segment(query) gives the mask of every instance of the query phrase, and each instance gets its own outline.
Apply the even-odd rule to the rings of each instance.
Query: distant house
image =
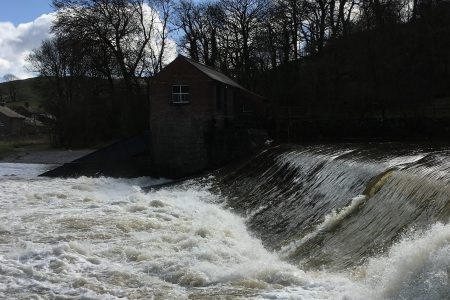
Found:
[[[180,55],[152,79],[150,104],[151,144],[154,164],[161,170],[183,174],[189,174],[203,169],[236,153],[238,145],[248,143],[248,135],[249,129],[260,128],[265,115],[265,99],[241,86],[230,78],[216,70]]]
[[[46,126],[51,123],[54,117],[50,115],[44,111],[40,109],[33,108],[22,106],[9,106],[10,109],[23,116],[26,117],[25,124],[27,128],[27,133],[36,133],[45,129]]]
[[[35,114],[28,108],[24,106],[20,105],[18,106],[9,106],[9,108],[10,108],[19,114],[28,118],[32,118]]]
[[[5,106],[0,106],[0,135],[16,135],[20,134],[23,130],[26,117],[23,116]]]

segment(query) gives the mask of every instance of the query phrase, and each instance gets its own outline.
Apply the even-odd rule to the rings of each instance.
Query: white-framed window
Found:
[[[190,103],[190,99],[189,86],[187,85],[173,85],[172,88],[172,103],[177,104],[186,104]]]

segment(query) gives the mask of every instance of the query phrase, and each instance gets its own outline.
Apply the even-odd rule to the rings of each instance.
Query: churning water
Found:
[[[30,165],[20,168],[0,164],[0,244],[0,298],[13,299],[297,299],[448,299],[450,295],[450,149],[436,146],[425,148],[385,144],[364,146],[353,145],[294,147],[285,146],[269,149],[250,160],[227,168],[206,177],[156,189],[146,190],[141,188],[165,182],[149,178],[123,179],[101,178],[53,179],[36,177],[43,167]],[[20,170],[11,177],[11,170]]]

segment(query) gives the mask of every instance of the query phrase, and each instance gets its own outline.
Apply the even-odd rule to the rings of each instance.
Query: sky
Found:
[[[42,41],[49,36],[49,31],[53,17],[52,13],[51,0],[0,0],[0,80],[6,74],[13,74],[21,79],[32,77],[37,75],[27,68],[26,58],[32,50],[39,47]]]
[[[51,0],[0,0],[0,83],[6,74],[12,74],[20,79],[24,79],[37,76],[38,74],[32,71],[26,59],[33,49],[39,48],[43,40],[50,36],[50,28],[55,16],[54,11],[51,5]],[[175,42],[171,40],[167,42],[171,49],[166,51],[169,61],[176,57],[176,49]]]

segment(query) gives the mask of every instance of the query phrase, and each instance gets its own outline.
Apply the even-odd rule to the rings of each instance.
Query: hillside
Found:
[[[27,102],[31,108],[41,110],[44,99],[39,91],[44,83],[46,79],[37,77],[28,79],[11,81],[12,82],[4,82],[0,83],[0,100],[5,101],[8,106],[24,106]],[[11,89],[13,89],[12,94],[15,90],[15,101],[11,101],[12,96],[11,98]]]
[[[387,30],[376,30],[361,32],[331,41],[320,55],[303,58],[280,66],[259,75],[255,81],[254,88],[272,100],[278,122],[277,129],[285,132],[279,134],[301,137],[403,137],[447,137],[450,133],[450,19],[439,15],[430,19],[404,24],[394,25]]]

